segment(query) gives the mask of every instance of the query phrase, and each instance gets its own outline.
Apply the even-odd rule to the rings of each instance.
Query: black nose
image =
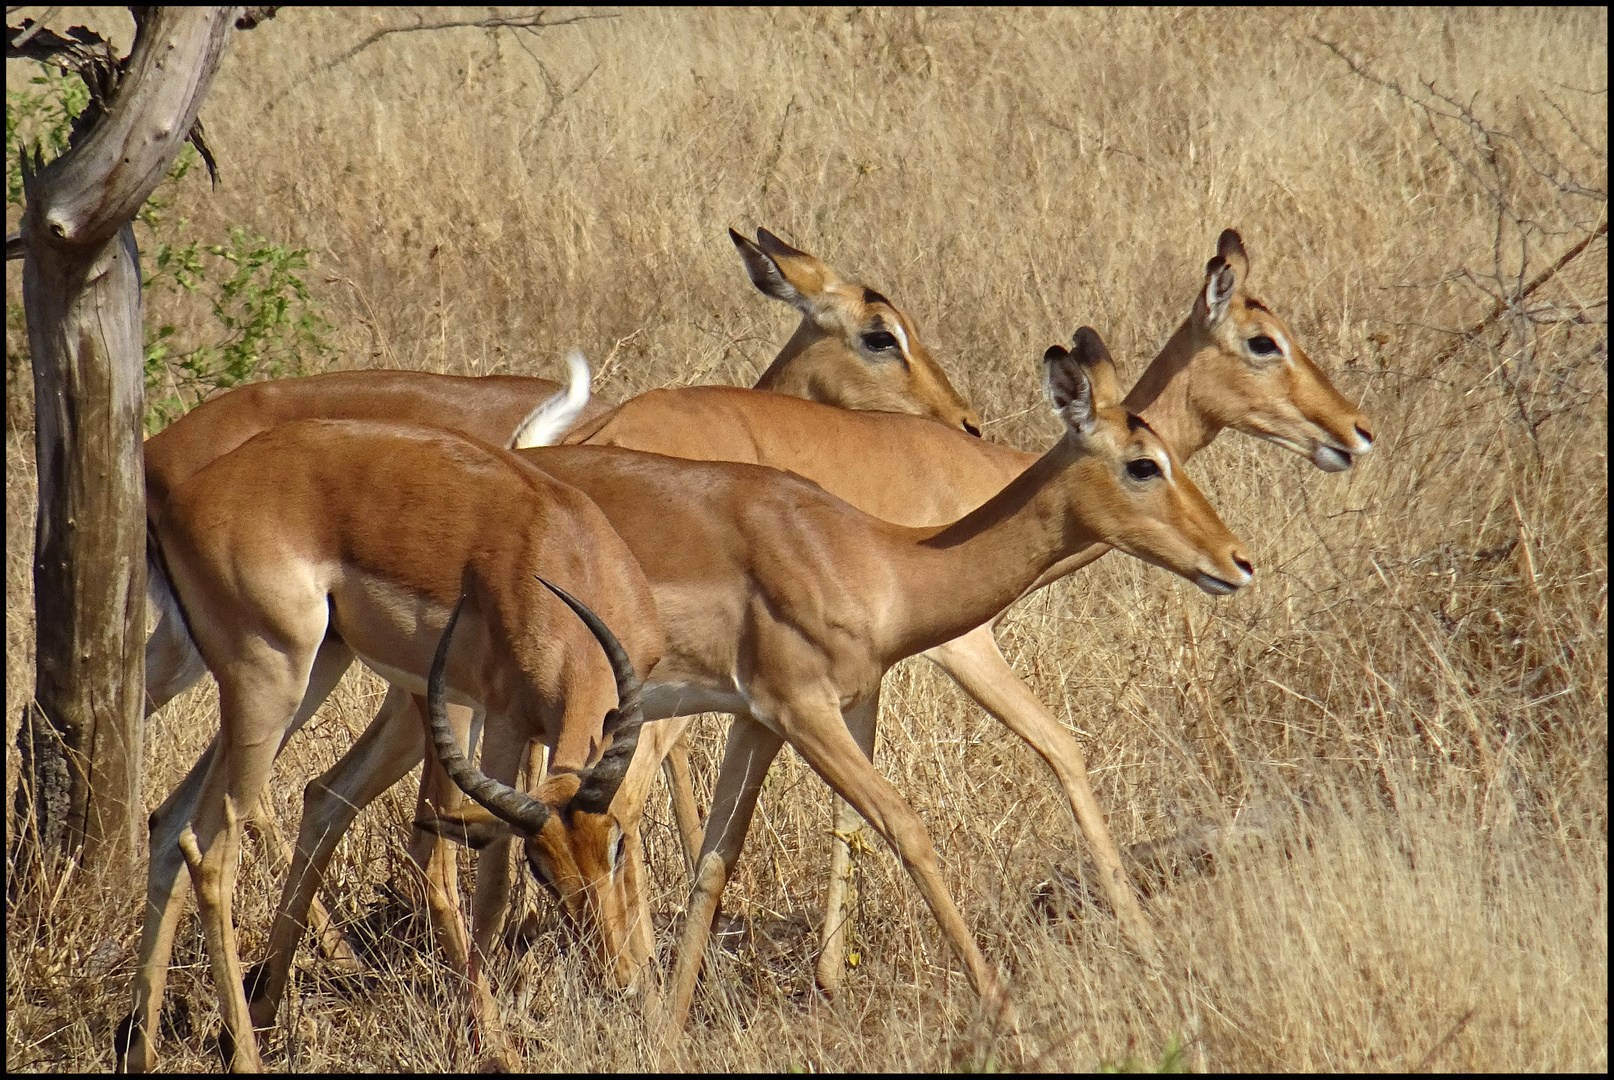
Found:
[[[1250,561],[1240,556],[1234,556],[1233,560],[1236,565],[1247,574],[1253,576],[1254,566]]]
[[[1354,429],[1360,437],[1367,443],[1371,445],[1373,441],[1373,434],[1361,425],[1357,424]]]
[[[965,431],[972,436],[981,437],[981,431],[973,424],[966,419],[962,425]]]

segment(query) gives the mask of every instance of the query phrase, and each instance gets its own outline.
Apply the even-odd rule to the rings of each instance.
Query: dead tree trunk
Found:
[[[26,206],[19,237],[25,249],[24,296],[36,397],[36,440],[39,494],[34,567],[37,666],[35,700],[18,735],[28,761],[38,834],[46,850],[79,855],[86,868],[133,857],[138,847],[144,684],[145,523],[142,457],[143,353],[140,276],[131,221],[173,163],[189,134],[240,9],[236,8],[136,8],[136,42],[90,127],[68,152],[25,180]]]

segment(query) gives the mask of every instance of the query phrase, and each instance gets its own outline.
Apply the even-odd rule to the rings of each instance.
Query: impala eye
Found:
[[[898,342],[894,335],[881,331],[867,333],[862,336],[862,344],[871,351],[883,351],[898,348]]]
[[[1270,356],[1280,354],[1282,350],[1271,337],[1264,335],[1258,335],[1247,340],[1247,344],[1251,352],[1258,356]]]
[[[1162,472],[1157,462],[1151,458],[1140,458],[1127,463],[1126,470],[1131,478],[1140,482],[1160,477]]]
[[[613,868],[620,868],[625,850],[625,835],[619,835],[614,842],[612,846],[611,857],[611,864]]]
[[[557,881],[545,857],[534,854],[529,854],[528,861],[529,868],[535,878],[556,900],[560,899],[560,892]]]

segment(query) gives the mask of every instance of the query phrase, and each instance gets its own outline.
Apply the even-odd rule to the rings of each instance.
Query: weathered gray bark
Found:
[[[138,32],[123,73],[94,126],[71,150],[26,181],[26,206],[19,237],[25,247],[24,298],[35,387],[39,497],[34,568],[37,656],[35,703],[19,736],[30,764],[34,811],[45,848],[78,855],[87,867],[135,856],[141,819],[140,758],[144,696],[145,518],[141,439],[143,360],[138,257],[130,222],[178,156],[228,40],[239,8],[136,8]]]

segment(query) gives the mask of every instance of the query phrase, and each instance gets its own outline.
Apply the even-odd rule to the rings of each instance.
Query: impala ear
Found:
[[[480,805],[473,802],[460,811],[439,814],[427,810],[415,822],[416,826],[450,841],[478,850],[497,840],[513,835],[516,831],[510,824]]]
[[[1218,255],[1222,257],[1234,271],[1237,281],[1242,282],[1248,277],[1249,269],[1248,257],[1240,235],[1236,230],[1226,229],[1221,233],[1218,243]]]
[[[1205,284],[1200,295],[1196,298],[1193,316],[1201,326],[1208,329],[1220,323],[1226,314],[1237,284],[1236,274],[1223,255],[1217,255],[1207,262]]]
[[[1122,396],[1112,357],[1097,331],[1088,326],[1082,326],[1073,336],[1072,356],[1082,367],[1092,385],[1094,408],[1106,408],[1121,402]]]
[[[765,295],[799,308],[805,302],[803,297],[786,279],[773,259],[752,241],[730,228],[729,233],[731,240],[741,255],[749,278],[757,289]]]
[[[1079,360],[1060,346],[1052,346],[1045,353],[1045,393],[1055,410],[1071,429],[1085,434],[1091,431],[1096,424],[1092,384]]]
[[[805,315],[812,315],[814,297],[839,280],[834,271],[813,256],[795,249],[763,229],[758,230],[759,243],[754,243],[730,229],[731,240],[742,255],[748,275],[757,289],[766,295],[791,305]]]
[[[771,256],[776,258],[813,257],[807,253],[788,244],[766,229],[759,227],[757,231],[757,243],[760,248]]]

